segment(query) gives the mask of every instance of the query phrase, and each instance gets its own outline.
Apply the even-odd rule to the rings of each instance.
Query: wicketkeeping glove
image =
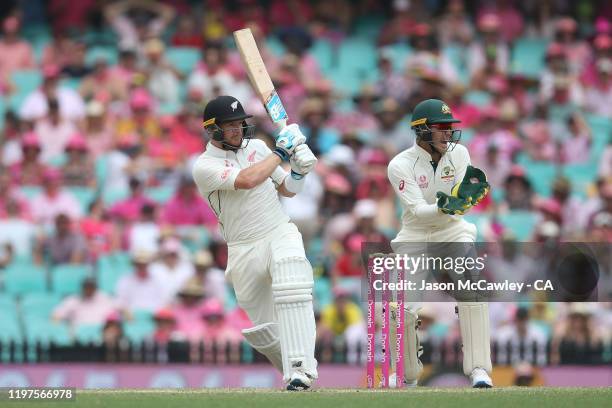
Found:
[[[440,211],[446,214],[453,215],[462,215],[466,213],[472,206],[472,201],[471,196],[465,199],[458,197],[450,196],[442,192],[437,192],[437,205]]]
[[[453,187],[451,194],[454,197],[465,199],[471,198],[471,206],[477,205],[488,193],[491,188],[483,171],[470,165],[468,166],[464,177],[462,181]]]

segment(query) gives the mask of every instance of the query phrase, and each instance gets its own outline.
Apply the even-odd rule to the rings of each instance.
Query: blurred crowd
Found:
[[[398,230],[399,208],[386,176],[386,165],[395,154],[415,143],[408,123],[412,107],[424,98],[443,98],[462,122],[463,142],[469,149],[473,165],[486,170],[493,192],[468,215],[479,226],[480,239],[491,241],[567,241],[612,242],[612,7],[608,1],[534,1],[490,0],[372,1],[237,0],[233,1],[38,0],[5,2],[0,7],[0,113],[0,269],[32,264],[42,266],[47,274],[64,264],[91,265],[94,273],[82,282],[82,290],[62,300],[48,316],[71,325],[103,324],[105,336],[119,337],[121,324],[146,311],[156,326],[147,334],[161,342],[172,338],[240,341],[240,330],[250,325],[222,279],[227,255],[214,214],[191,180],[191,165],[206,146],[201,119],[205,102],[218,95],[229,94],[241,100],[257,128],[256,137],[273,144],[275,131],[260,101],[255,97],[232,40],[231,31],[250,26],[291,121],[298,122],[320,162],[299,195],[282,203],[304,236],[308,256],[315,269],[318,329],[322,341],[346,339],[354,345],[365,338],[362,312],[358,302],[362,269],[359,251],[363,242],[388,242]],[[565,338],[580,344],[602,338],[591,331],[603,322],[612,328],[611,310],[608,304],[592,304],[586,310],[534,303],[511,309],[491,325],[504,342],[523,336],[546,342],[553,339],[561,355]],[[435,332],[451,338],[457,326],[451,312],[424,310]],[[98,286],[106,260],[118,254],[129,254],[128,261],[101,290]],[[520,222],[503,222],[510,216],[521,216]]]

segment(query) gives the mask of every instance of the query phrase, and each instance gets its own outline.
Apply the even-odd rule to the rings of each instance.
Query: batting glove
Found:
[[[302,144],[295,148],[294,152],[290,159],[291,169],[291,176],[295,179],[301,179],[313,169],[317,163],[317,159],[310,149],[308,145]]]
[[[276,146],[273,152],[279,156],[283,161],[287,161],[292,155],[296,147],[306,142],[306,137],[302,133],[297,124],[292,124],[285,127],[279,134],[276,140]]]

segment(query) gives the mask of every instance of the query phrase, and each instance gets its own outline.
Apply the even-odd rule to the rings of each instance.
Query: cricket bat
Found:
[[[282,103],[275,89],[259,51],[251,30],[247,28],[239,30],[233,32],[234,39],[243,62],[245,66],[251,83],[257,94],[263,103],[273,123],[281,129],[287,125],[288,116]]]

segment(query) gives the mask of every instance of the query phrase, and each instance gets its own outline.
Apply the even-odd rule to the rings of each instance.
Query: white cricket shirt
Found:
[[[451,223],[461,221],[461,216],[444,214],[438,212],[436,193],[440,191],[450,195],[452,187],[463,179],[470,160],[468,150],[462,145],[457,144],[453,150],[444,154],[434,171],[431,154],[416,144],[414,146],[396,155],[388,165],[388,177],[396,193],[400,199],[402,207],[402,227],[395,241],[402,242],[407,231],[427,231],[447,227]]]
[[[289,222],[289,217],[283,212],[276,187],[282,183],[288,174],[279,166],[266,181],[252,189],[235,189],[234,184],[240,171],[269,156],[272,152],[263,141],[256,139],[243,142],[243,148],[235,152],[221,149],[213,145],[209,141],[206,151],[197,158],[192,171],[193,177],[200,193],[206,199],[218,218],[224,238],[228,243],[257,240],[263,237],[270,231],[281,224]]]

